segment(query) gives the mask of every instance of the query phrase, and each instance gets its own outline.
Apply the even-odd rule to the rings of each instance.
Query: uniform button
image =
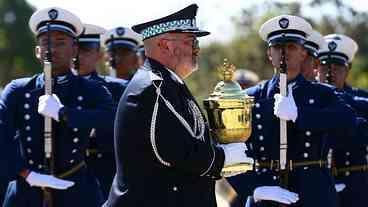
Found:
[[[75,143],[78,143],[79,141],[79,139],[77,137],[73,139],[74,144]]]
[[[77,98],[80,102],[81,100],[82,102],[83,98],[82,96],[78,96]]]
[[[256,114],[256,118],[259,119],[261,118],[261,115],[260,114]]]
[[[72,152],[73,154],[77,152],[77,149],[73,149]]]
[[[75,132],[78,132],[78,128],[73,128],[74,133]]]
[[[30,93],[25,93],[25,97],[28,98],[32,97],[31,96]]]
[[[350,154],[350,152],[346,152],[346,156],[349,156]]]
[[[258,124],[260,125],[257,125],[257,127],[260,131],[262,129],[262,125]]]
[[[305,147],[309,148],[311,145],[309,142],[305,142]]]
[[[31,137],[27,137],[26,139],[28,142],[32,141],[32,138]]]
[[[172,191],[178,191],[178,189],[175,185],[172,189],[174,190]]]
[[[345,176],[349,176],[350,174],[349,170],[348,172],[347,170],[345,173]]]
[[[259,102],[258,104],[257,102],[255,105],[256,108],[259,108],[260,106]]]
[[[30,131],[31,129],[31,127],[30,126],[26,126],[25,129],[26,131]]]
[[[304,158],[308,158],[309,154],[308,156],[308,153],[304,153],[303,156]]]
[[[273,176],[273,180],[277,180],[277,176]]]
[[[259,138],[260,141],[263,141],[264,140],[264,136],[260,135]]]
[[[38,169],[42,169],[42,165],[38,165]]]
[[[32,150],[29,148],[26,149],[27,153],[32,153]]]
[[[310,168],[306,166],[302,168],[305,170],[308,170]]]
[[[31,108],[30,107],[30,106],[27,102],[25,105],[24,103],[24,108],[27,109]]]
[[[97,156],[98,158],[102,158],[102,154],[100,153],[98,153]]]
[[[28,162],[31,166],[32,165],[34,164],[33,160],[29,160]]]
[[[72,160],[69,161],[72,165],[74,162],[73,158]]]
[[[263,173],[267,172],[267,170],[268,169],[264,168],[262,170]]]
[[[30,119],[30,115],[29,114],[25,114],[24,117],[25,120],[29,120]]]
[[[79,110],[82,110],[82,107],[81,106],[77,106],[78,111]]]
[[[309,99],[309,104],[313,104],[314,103],[314,99]]]
[[[311,136],[311,132],[309,131],[307,131],[305,132],[306,136]]]
[[[264,151],[264,147],[262,145],[260,148],[260,151]]]
[[[349,166],[347,165],[350,165],[350,162],[348,161],[346,161],[345,164],[345,165]]]
[[[264,161],[266,160],[266,157],[261,157],[261,160]]]
[[[261,175],[261,172],[257,172],[257,175]]]

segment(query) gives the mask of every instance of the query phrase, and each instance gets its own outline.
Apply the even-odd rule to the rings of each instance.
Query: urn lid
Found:
[[[224,62],[222,66],[218,69],[221,80],[221,81],[217,83],[212,94],[210,94],[210,99],[216,98],[223,99],[244,99],[245,95],[245,94],[242,90],[241,86],[235,81],[233,81],[233,76],[236,69],[234,65],[227,62],[227,59],[224,59]]]

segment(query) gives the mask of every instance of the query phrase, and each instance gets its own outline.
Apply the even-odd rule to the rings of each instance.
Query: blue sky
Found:
[[[234,31],[231,17],[239,15],[242,8],[245,8],[255,3],[260,4],[269,0],[200,0],[196,1],[190,0],[106,0],[27,0],[29,3],[37,8],[44,8],[54,6],[58,6],[69,10],[78,15],[83,22],[102,26],[108,29],[119,26],[125,26],[129,27],[132,25],[167,15],[180,9],[192,3],[197,3],[199,6],[198,17],[197,21],[200,27],[209,30],[212,34],[203,41],[208,42],[213,40],[224,41],[231,38]],[[368,6],[364,0],[345,0],[359,10],[368,10]],[[311,0],[299,0],[305,4]],[[293,0],[279,0],[283,2],[290,2]],[[307,16],[310,11],[306,11]]]

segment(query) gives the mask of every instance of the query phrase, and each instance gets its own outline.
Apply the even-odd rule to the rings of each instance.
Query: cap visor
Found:
[[[272,46],[283,44],[290,43],[294,43],[302,45],[305,43],[305,40],[303,39],[292,37],[282,37],[278,38],[272,39],[269,43],[270,48]]]

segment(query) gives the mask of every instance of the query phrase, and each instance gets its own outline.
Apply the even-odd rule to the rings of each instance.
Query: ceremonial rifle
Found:
[[[287,150],[288,146],[287,135],[287,121],[280,118],[280,162],[279,160],[280,168],[280,182],[281,186],[287,188],[288,184],[288,171],[287,166],[288,168],[287,159]],[[280,90],[280,94],[285,97],[287,96],[287,69],[286,58],[285,43],[282,43],[281,48],[280,72],[280,78],[279,82]]]
[[[54,150],[54,143],[52,125],[52,118],[45,116],[44,121],[44,148],[45,158],[44,162],[45,172],[52,175],[55,173]],[[43,62],[43,66],[45,86],[45,95],[52,95],[52,63],[51,42],[51,38],[50,25],[51,24],[47,23],[47,34],[48,38],[47,39],[48,43],[47,44],[47,48]],[[47,188],[43,188],[43,207],[53,207],[53,202],[51,189]]]

